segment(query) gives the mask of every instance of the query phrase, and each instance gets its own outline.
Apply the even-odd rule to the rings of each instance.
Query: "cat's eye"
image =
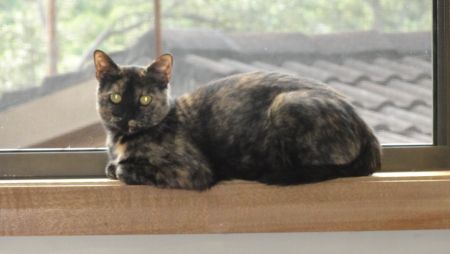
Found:
[[[110,96],[111,103],[112,102],[116,104],[120,103],[122,99],[121,95],[117,93],[112,93]]]
[[[140,104],[144,106],[149,105],[152,100],[152,97],[148,95],[144,95],[140,97]]]

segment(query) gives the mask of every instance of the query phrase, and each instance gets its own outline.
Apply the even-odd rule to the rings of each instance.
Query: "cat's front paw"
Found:
[[[151,176],[145,174],[144,172],[145,172],[142,168],[142,166],[138,166],[131,164],[121,164],[117,165],[115,174],[116,178],[125,183],[131,185],[136,185],[140,184],[153,185],[154,181]]]
[[[116,174],[116,165],[112,163],[108,163],[105,169],[105,173],[108,178],[113,179],[117,179]]]

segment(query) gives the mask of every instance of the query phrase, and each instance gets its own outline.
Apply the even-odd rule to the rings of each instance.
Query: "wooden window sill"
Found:
[[[450,229],[450,171],[435,172],[381,173],[368,177],[339,179],[322,183],[285,187],[277,187],[242,181],[225,182],[205,192],[198,192],[178,190],[164,190],[146,186],[125,186],[118,182],[103,179],[55,180],[0,180],[0,235],[66,235],[205,233],[270,232],[335,231],[426,229]]]

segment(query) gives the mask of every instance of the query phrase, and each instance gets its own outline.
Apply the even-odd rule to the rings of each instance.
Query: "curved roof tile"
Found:
[[[415,124],[408,121],[405,121],[394,116],[383,113],[377,112],[372,111],[360,108],[357,108],[357,110],[364,120],[371,119],[370,121],[374,122],[374,125],[370,125],[376,130],[388,130],[397,133],[406,133],[412,131],[420,131],[415,125]],[[386,125],[389,127],[387,128],[384,127]],[[383,126],[381,129],[380,126]]]
[[[431,106],[420,105],[416,105],[418,106],[415,106],[410,109],[409,110],[416,113],[428,118],[431,118],[433,115],[433,110]]]
[[[332,73],[326,70],[320,69],[313,66],[309,66],[298,62],[288,61],[282,65],[282,66],[287,69],[291,70],[295,72],[299,75],[312,78],[319,80],[323,82],[327,82],[332,81],[337,79]]]
[[[432,74],[432,65],[427,61],[418,57],[412,56],[407,56],[402,58],[402,62],[407,65],[423,70],[423,71],[431,76]]]
[[[431,77],[430,73],[427,72],[415,67],[407,65],[394,61],[384,58],[377,58],[374,62],[376,65],[394,70],[395,72],[399,73],[400,76],[406,80],[411,81],[416,81],[422,78],[427,78]]]
[[[430,89],[432,89],[433,85],[433,80],[430,78],[424,78],[420,79],[415,82],[414,83],[427,88]]]
[[[327,61],[319,60],[314,62],[314,66],[325,70],[334,74],[338,80],[339,80],[346,83],[354,83],[358,82],[362,80],[367,80],[369,79],[367,75],[366,75],[362,72],[342,65],[338,65]]]
[[[369,76],[370,80],[371,80],[378,83],[385,83],[391,79],[400,78],[400,76],[395,72],[389,69],[362,61],[354,59],[345,59],[344,61],[344,65],[348,66],[348,67],[356,69],[365,73]]]
[[[367,109],[376,110],[388,105],[394,104],[386,98],[377,94],[375,94],[370,91],[353,86],[343,83],[334,81],[327,83],[345,95],[355,104]]]
[[[388,99],[393,102],[393,104],[399,107],[407,109],[412,107],[416,105],[425,105],[428,103],[421,98],[420,98],[410,94],[406,93],[401,90],[395,88],[382,85],[367,81],[362,81],[356,86],[358,87]]]
[[[393,116],[406,122],[410,123],[418,128],[420,131],[422,133],[430,135],[432,133],[433,129],[433,125],[432,118],[426,117],[422,115],[418,114],[414,112],[402,110],[398,108],[390,106],[388,106],[381,109],[381,111],[387,115]]]
[[[388,86],[413,95],[423,99],[426,103],[426,104],[431,105],[432,103],[432,99],[433,93],[432,89],[420,86],[418,86],[412,83],[396,79],[395,79],[388,82],[387,85]]]
[[[408,132],[406,136],[408,136],[411,141],[417,143],[424,143],[431,144],[433,143],[433,139],[432,135],[425,135],[421,133],[414,131],[410,132]]]
[[[252,65],[262,70],[271,71],[275,71],[287,74],[295,75],[296,74],[294,71],[281,67],[263,62],[258,61],[254,61],[253,63],[252,61]]]
[[[375,131],[375,133],[381,143],[386,144],[398,144],[411,143],[415,141],[411,139],[411,137],[404,135],[388,131],[383,131]]]

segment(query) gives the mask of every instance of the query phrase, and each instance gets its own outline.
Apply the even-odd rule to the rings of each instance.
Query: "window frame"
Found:
[[[407,145],[397,146],[383,145],[382,171],[411,171],[444,169],[449,167],[450,145],[450,115],[450,104],[446,98],[450,98],[450,68],[449,61],[450,53],[447,45],[450,45],[450,0],[434,0],[433,5],[433,103],[433,117],[434,121],[433,134],[433,145],[420,145],[415,146]],[[1,178],[66,178],[105,177],[104,170],[107,160],[106,149],[9,149],[0,150],[0,169],[2,173]]]

